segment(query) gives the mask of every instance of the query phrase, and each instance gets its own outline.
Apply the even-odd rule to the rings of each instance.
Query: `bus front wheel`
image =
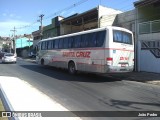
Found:
[[[44,65],[44,59],[41,59],[41,65]]]
[[[69,62],[68,69],[69,73],[73,75],[76,73],[76,70],[74,62]]]

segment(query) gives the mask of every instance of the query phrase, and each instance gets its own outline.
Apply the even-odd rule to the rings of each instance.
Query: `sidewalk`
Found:
[[[15,115],[17,116],[18,114],[19,117],[12,118],[12,120],[55,120],[82,120],[56,101],[50,98],[46,95],[35,88],[25,81],[15,77],[0,76],[0,98],[1,98],[6,111],[19,111],[19,113]],[[63,111],[62,113],[62,118],[60,114],[56,115],[57,111]],[[46,111],[52,111],[50,112],[44,112]],[[63,117],[64,116],[65,116],[68,115],[68,117]],[[39,116],[37,117],[31,117],[33,116]],[[56,117],[51,117],[55,115]],[[22,116],[27,116],[25,117],[21,117]],[[11,113],[10,113],[10,114],[14,115]],[[57,116],[60,115],[60,117]],[[37,118],[40,117],[42,118]]]
[[[160,86],[160,74],[156,73],[144,72],[132,72],[130,73],[126,73],[116,76],[121,78],[120,79],[126,80],[129,81],[133,81],[146,83],[158,85]]]

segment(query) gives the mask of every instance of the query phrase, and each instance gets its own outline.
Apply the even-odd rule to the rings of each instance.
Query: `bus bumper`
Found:
[[[106,71],[105,69],[106,73],[119,73],[128,72],[132,72],[134,68],[134,66],[121,67],[117,66],[119,67],[115,66],[110,66],[106,65]]]

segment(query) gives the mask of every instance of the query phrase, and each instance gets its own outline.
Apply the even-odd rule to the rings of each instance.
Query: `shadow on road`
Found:
[[[146,106],[158,107],[156,108],[160,107],[160,104],[158,103],[149,103],[145,102],[147,103],[143,102],[136,102],[132,101],[118,100],[111,99],[110,102],[110,104],[106,103],[106,104],[111,106],[117,108],[125,110],[125,108],[129,107],[130,109],[139,110],[145,110],[145,106],[148,107]],[[147,108],[146,109],[147,111]]]
[[[99,109],[109,110],[109,108],[113,110],[120,110],[124,111],[129,110],[140,110],[138,111],[147,110],[159,110],[160,105],[159,102],[159,95],[157,96],[153,96],[154,92],[149,90],[146,88],[141,89],[141,88],[134,86],[133,88],[131,85],[125,84],[120,84],[116,81],[121,81],[125,76],[120,77],[120,79],[116,79],[112,77],[108,76],[103,76],[99,75],[91,74],[80,73],[76,75],[69,75],[67,70],[63,70],[52,67],[44,67],[35,64],[31,65],[19,65],[22,67],[29,70],[45,75],[44,77],[48,76],[52,78],[56,79],[59,81],[67,81],[80,82],[97,83],[101,83],[103,84],[92,84],[93,86],[98,88],[91,92],[92,88],[87,88],[87,86],[84,86],[80,84],[62,84],[62,86],[55,89],[59,91],[56,93],[65,93],[66,96],[63,96],[56,98],[56,100],[68,107],[72,110],[73,108],[78,109],[74,106],[70,107],[69,105],[73,105],[72,101],[70,101],[70,98],[72,98],[80,103],[84,100],[84,101],[83,105],[85,103],[89,106],[94,104],[91,103],[90,105],[90,101],[95,100],[97,100],[94,105],[93,109],[98,109],[100,108],[96,108],[100,103],[102,108]],[[47,87],[49,83],[53,88],[58,85],[53,83],[55,82],[48,82]],[[41,88],[38,86],[35,88],[37,88],[42,92],[46,94],[46,93],[45,89]],[[68,96],[69,101],[63,101],[66,100],[62,98],[67,98]],[[105,92],[99,91],[99,89],[106,90]],[[83,110],[84,106],[77,108]],[[150,97],[146,97],[144,93],[146,93]],[[107,83],[110,82],[109,84],[105,85],[103,83]],[[90,99],[88,101],[84,98]],[[112,94],[110,94],[110,91],[112,91]],[[56,96],[53,96],[54,100]],[[79,94],[77,94],[77,89],[78,91]],[[50,96],[52,99],[52,94]],[[117,83],[119,84],[115,84],[115,82]],[[138,91],[141,90],[141,92]],[[32,85],[34,84],[33,82]],[[84,92],[83,94],[81,93]]]
[[[100,75],[89,73],[79,73],[75,75],[70,75],[67,70],[63,70],[58,68],[48,66],[42,67],[44,66],[30,65],[19,65],[22,67],[33,71],[36,72],[46,75],[50,77],[52,77],[59,80],[70,81],[86,82],[91,82],[95,83],[108,82],[120,81],[122,79],[115,78],[109,75]]]

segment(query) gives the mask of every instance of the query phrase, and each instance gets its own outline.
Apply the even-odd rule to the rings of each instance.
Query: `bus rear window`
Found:
[[[113,41],[115,42],[128,44],[132,44],[132,34],[122,31],[117,30],[113,30]]]

